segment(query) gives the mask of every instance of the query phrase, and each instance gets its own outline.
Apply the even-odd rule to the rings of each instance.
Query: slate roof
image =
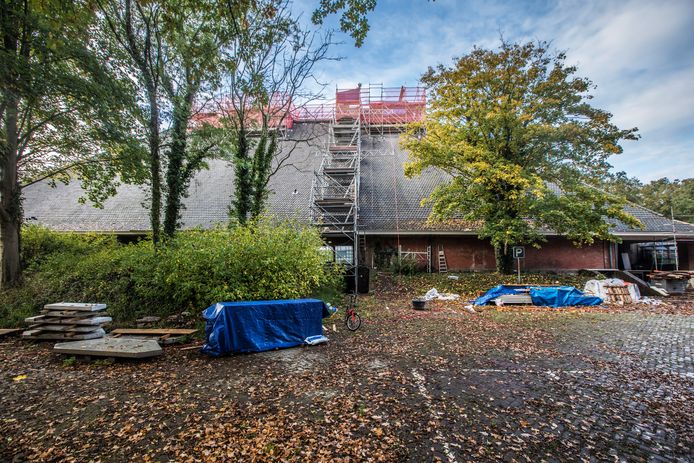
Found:
[[[479,224],[454,219],[436,223],[427,221],[431,208],[420,204],[439,183],[446,181],[446,174],[434,169],[428,169],[420,176],[411,179],[405,178],[403,164],[407,159],[407,153],[398,147],[397,135],[387,135],[366,140],[361,166],[359,228],[366,233],[428,233],[437,232],[474,234]],[[68,185],[58,184],[54,189],[46,182],[40,182],[24,189],[24,207],[25,217],[29,223],[39,223],[56,230],[129,233],[149,231],[149,215],[145,206],[149,200],[143,188],[131,185],[121,185],[116,196],[108,199],[101,210],[89,204],[80,204],[77,199],[84,195],[79,181],[75,180]],[[321,150],[326,144],[325,126],[317,124],[297,124],[289,137],[309,141],[297,143],[284,142],[284,149],[294,148],[284,165],[271,180],[268,207],[270,213],[277,217],[308,221],[313,175],[320,165]],[[227,221],[227,213],[233,190],[233,167],[225,161],[214,160],[209,162],[209,169],[204,169],[197,173],[191,182],[181,220],[183,228],[208,227]],[[625,208],[645,225],[643,230],[629,228],[624,223],[615,223],[614,232],[619,235],[654,236],[672,234],[672,225],[669,219],[640,206],[630,205]],[[694,225],[676,221],[677,235],[694,237]]]

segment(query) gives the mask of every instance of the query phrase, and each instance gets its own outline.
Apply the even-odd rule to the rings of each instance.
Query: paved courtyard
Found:
[[[694,462],[694,317],[689,312],[659,313],[650,309],[617,311],[532,309],[467,313],[459,303],[437,302],[431,312],[410,311],[405,300],[368,297],[361,303],[366,322],[356,334],[343,329],[340,318],[325,320],[331,342],[326,345],[215,359],[178,347],[167,347],[162,357],[145,361],[72,363],[50,352],[50,346],[9,339],[0,340],[0,461],[483,461]]]

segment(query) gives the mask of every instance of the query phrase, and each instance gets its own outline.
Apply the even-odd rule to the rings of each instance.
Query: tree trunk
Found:
[[[267,197],[267,186],[269,179],[271,164],[277,148],[277,139],[276,133],[268,134],[264,132],[262,141],[262,147],[260,143],[254,157],[253,170],[253,199],[251,216],[256,219],[263,211]]]
[[[168,156],[167,175],[166,179],[167,183],[167,195],[165,208],[164,227],[164,234],[169,237],[173,236],[176,230],[181,206],[181,201],[185,179],[182,171],[187,143],[187,128],[191,113],[191,104],[192,96],[187,95],[182,103],[175,102],[175,107],[173,113],[172,140]]]
[[[495,252],[496,268],[497,272],[504,274],[511,274],[513,271],[513,258],[510,251],[510,249],[507,245],[505,248],[501,246],[495,247]]]
[[[151,190],[151,212],[150,210],[152,233],[152,239],[155,246],[159,243],[160,237],[161,191],[160,164],[161,164],[159,151],[160,145],[160,136],[159,131],[160,127],[158,101],[157,102],[156,89],[152,88],[148,88],[148,93],[150,104],[149,138],[150,160]]]
[[[245,224],[252,207],[252,189],[253,185],[251,160],[249,158],[249,150],[247,134],[242,124],[238,134],[238,141],[237,150],[235,154],[235,197],[232,210],[232,215],[236,217],[241,224]]]
[[[5,126],[6,141],[2,155],[2,172],[0,190],[0,238],[2,242],[2,272],[1,279],[3,288],[17,284],[21,276],[20,255],[21,196],[17,176],[17,159],[18,137],[17,127],[18,115],[18,100],[15,96],[10,94],[6,99]]]

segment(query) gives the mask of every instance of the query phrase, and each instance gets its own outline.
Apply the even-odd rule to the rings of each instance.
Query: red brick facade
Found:
[[[491,271],[495,269],[494,251],[488,241],[479,239],[474,236],[452,236],[440,235],[418,236],[400,236],[399,240],[396,236],[372,235],[366,237],[366,254],[363,261],[368,265],[378,267],[379,257],[396,251],[399,243],[403,252],[410,251],[426,251],[427,246],[431,246],[432,268],[435,272],[438,266],[437,251],[442,245],[449,270]],[[521,261],[521,268],[525,270],[540,271],[566,271],[587,268],[609,268],[609,244],[600,242],[589,246],[577,247],[566,239],[551,237],[538,249],[526,245],[526,258]]]

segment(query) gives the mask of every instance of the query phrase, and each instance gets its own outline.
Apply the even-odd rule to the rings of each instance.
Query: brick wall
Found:
[[[437,250],[439,246],[443,246],[449,270],[466,270],[487,271],[495,269],[494,250],[488,242],[473,236],[431,236],[401,236],[399,242],[395,236],[367,236],[367,250],[364,261],[370,266],[376,261],[375,252],[389,249],[396,250],[399,243],[403,251],[426,251],[427,245],[431,246],[432,256],[432,267],[435,271],[438,267]],[[539,250],[526,245],[526,258],[520,262],[523,270],[575,270],[585,268],[609,268],[607,243],[598,243],[590,246],[576,247],[569,241],[562,238],[549,238]]]

